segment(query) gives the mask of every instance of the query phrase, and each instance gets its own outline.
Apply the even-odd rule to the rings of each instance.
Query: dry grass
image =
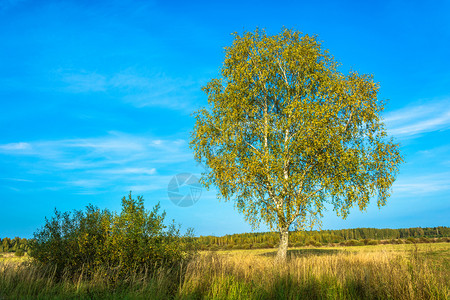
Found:
[[[82,274],[75,278],[65,278],[61,281],[55,281],[50,270],[39,269],[24,258],[20,262],[14,257],[4,257],[0,259],[0,299],[34,298],[49,299],[189,299],[448,299],[450,295],[450,243],[437,244],[361,246],[363,247],[309,248],[290,249],[288,263],[282,266],[274,264],[275,250],[249,250],[223,251],[215,253],[205,252],[186,265],[179,266],[175,269],[162,269],[149,273],[134,273],[121,282],[111,282],[108,275],[111,270],[99,270],[91,279],[84,278]]]
[[[207,295],[207,298],[218,299],[382,299],[447,299],[449,295],[450,271],[448,267],[437,267],[436,260],[449,260],[450,244],[434,244],[432,245],[399,245],[327,248],[305,248],[291,249],[289,253],[290,259],[285,266],[274,265],[275,250],[224,251],[215,255],[205,254],[190,265],[180,295]],[[429,258],[430,254],[441,254],[437,257]]]

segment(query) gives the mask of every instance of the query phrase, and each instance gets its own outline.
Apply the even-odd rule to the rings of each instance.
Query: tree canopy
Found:
[[[337,214],[345,218],[352,206],[357,205],[363,211],[372,197],[377,197],[378,206],[385,205],[402,159],[398,144],[388,137],[381,116],[385,104],[377,97],[379,86],[370,75],[361,75],[354,71],[344,76],[338,69],[339,65],[328,51],[324,49],[316,36],[304,35],[296,31],[285,29],[279,34],[271,36],[262,30],[235,35],[232,46],[225,48],[225,60],[219,77],[211,80],[204,88],[208,98],[209,107],[201,109],[195,113],[196,120],[191,142],[195,158],[209,167],[209,171],[203,174],[202,183],[207,187],[216,186],[220,197],[226,200],[234,200],[237,208],[255,228],[262,221],[281,233],[279,259],[285,259],[289,229],[293,224],[299,228],[319,222],[326,203],[330,203]]]

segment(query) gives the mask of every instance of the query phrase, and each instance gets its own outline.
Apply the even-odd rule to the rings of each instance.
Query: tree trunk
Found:
[[[277,259],[276,257],[277,262],[284,263],[286,262],[287,253],[289,236],[289,228],[281,228],[280,231],[280,242],[277,254]]]

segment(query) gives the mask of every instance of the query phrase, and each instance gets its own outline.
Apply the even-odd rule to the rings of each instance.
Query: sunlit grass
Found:
[[[40,268],[32,264],[29,258],[3,254],[0,260],[0,299],[30,298],[53,299],[244,299],[448,299],[450,287],[450,243],[436,243],[434,244],[416,244],[363,246],[347,247],[312,247],[290,248],[287,265],[279,265],[275,263],[276,249],[241,250],[210,252],[203,252],[190,262],[176,268],[159,269],[151,272],[133,272],[118,283],[111,280],[114,269],[100,269],[90,278],[86,278],[82,273],[73,277],[66,276],[59,282],[52,277],[52,270]]]
[[[11,252],[12,253],[1,253],[0,251],[0,264],[5,263],[20,263],[25,262],[30,260],[30,258],[25,252],[24,256],[16,256],[15,253]]]

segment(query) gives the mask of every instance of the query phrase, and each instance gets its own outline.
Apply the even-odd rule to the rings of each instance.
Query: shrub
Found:
[[[410,243],[416,243],[417,242],[415,238],[413,237],[408,237],[406,241]]]
[[[211,251],[218,251],[219,250],[219,246],[215,244],[214,244],[210,246],[209,249]]]
[[[250,244],[243,244],[241,248],[244,249],[251,249],[252,247],[252,245]]]
[[[269,247],[268,243],[264,242],[263,241],[260,245],[261,248],[269,248]]]
[[[150,211],[145,210],[142,197],[132,198],[131,192],[128,197],[122,197],[122,211],[118,214],[105,210],[101,210],[91,205],[87,206],[85,211],[75,211],[71,213],[61,213],[55,210],[55,214],[50,220],[46,219],[45,225],[34,234],[35,239],[31,244],[31,256],[37,261],[46,266],[56,266],[56,275],[61,275],[63,271],[73,274],[82,270],[86,273],[94,272],[97,268],[106,266],[120,269],[119,273],[123,274],[141,268],[154,268],[175,263],[187,259],[195,251],[190,230],[186,235],[182,236],[178,227],[173,223],[168,226],[164,225],[165,212],[159,213],[159,203]]]
[[[425,237],[421,237],[420,240],[421,243],[430,243],[430,240],[429,239]]]
[[[25,254],[23,250],[20,249],[16,251],[14,255],[18,257],[21,257],[25,255],[23,254]]]
[[[356,240],[350,240],[346,242],[346,246],[361,246],[365,244]]]
[[[377,245],[380,243],[376,240],[369,240],[367,245]]]
[[[257,243],[253,245],[253,248],[258,249],[273,248],[273,245],[271,244],[265,243],[267,242],[263,242],[261,243]]]

